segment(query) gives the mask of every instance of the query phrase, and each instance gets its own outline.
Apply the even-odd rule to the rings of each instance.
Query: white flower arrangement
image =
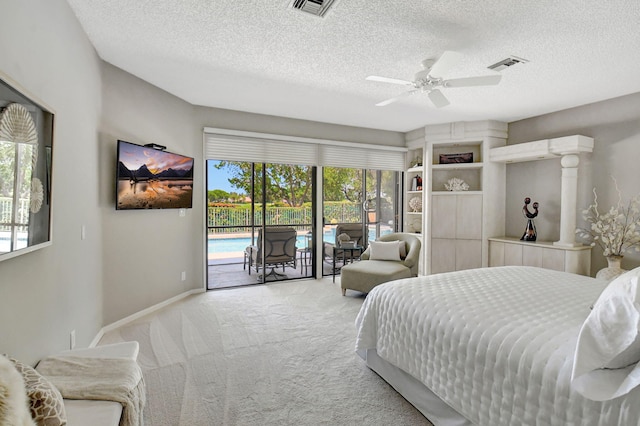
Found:
[[[579,236],[591,242],[592,246],[599,245],[603,250],[603,256],[622,256],[626,251],[633,250],[640,253],[640,195],[631,198],[625,207],[622,203],[622,197],[615,178],[613,178],[619,201],[606,212],[601,214],[598,210],[597,196],[595,188],[593,189],[594,203],[582,212],[585,220],[591,224],[589,229],[577,228],[576,232]]]
[[[469,190],[469,185],[461,179],[457,178],[450,178],[445,185],[446,190],[451,191],[465,191]]]

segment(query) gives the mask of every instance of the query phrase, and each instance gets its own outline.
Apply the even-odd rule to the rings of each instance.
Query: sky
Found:
[[[169,168],[187,170],[193,167],[193,158],[188,157],[130,143],[122,141],[118,144],[119,150],[119,160],[130,170],[138,170],[142,165],[146,165],[149,170],[153,173],[158,173]]]
[[[224,168],[220,170],[215,168],[214,165],[218,162],[214,161],[207,161],[207,190],[221,189],[227,192],[241,192],[236,188],[231,186],[228,180],[229,176]]]

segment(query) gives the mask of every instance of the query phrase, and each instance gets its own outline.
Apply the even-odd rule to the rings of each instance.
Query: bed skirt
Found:
[[[365,354],[364,351],[357,351],[358,355],[366,361],[367,366],[379,375],[430,421],[436,426],[473,426],[471,422],[448,405],[427,387],[409,374],[379,357],[375,349],[368,349]]]

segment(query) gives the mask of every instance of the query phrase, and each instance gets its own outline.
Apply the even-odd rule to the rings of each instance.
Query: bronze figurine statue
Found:
[[[520,240],[529,241],[536,241],[537,235],[535,225],[533,219],[538,216],[538,212],[539,202],[534,202],[532,206],[535,212],[533,213],[529,211],[528,206],[531,202],[531,198],[527,197],[524,199],[523,214],[527,219],[527,222],[524,234],[523,235]]]

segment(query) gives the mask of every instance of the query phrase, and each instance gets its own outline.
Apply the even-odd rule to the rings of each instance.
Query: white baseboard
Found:
[[[205,289],[192,289],[152,306],[142,310],[101,328],[92,341],[89,347],[95,347],[104,335],[106,333],[114,330],[133,321],[174,303],[182,299],[191,295],[205,292]]]

